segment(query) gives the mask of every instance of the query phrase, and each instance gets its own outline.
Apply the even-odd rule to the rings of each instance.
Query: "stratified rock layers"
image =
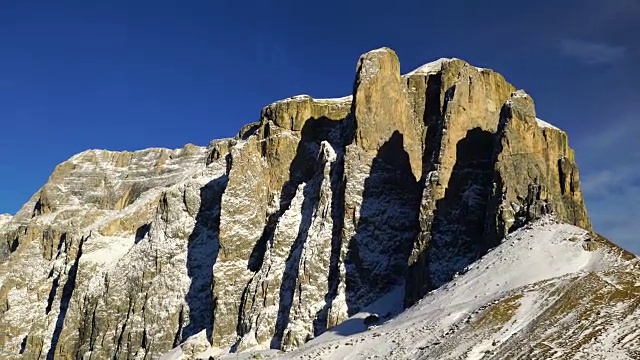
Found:
[[[352,96],[339,99],[316,99],[300,95],[264,107],[260,120],[243,128],[236,138],[214,141],[207,147],[188,146],[179,150],[152,149],[121,153],[93,150],[79,154],[58,166],[47,184],[13,217],[3,217],[0,229],[3,246],[0,253],[0,356],[4,358],[119,358],[152,359],[196,335],[219,347],[230,347],[238,351],[258,345],[287,349],[295,347],[340,322],[393,289],[403,286],[407,306],[447,281],[515,229],[549,212],[562,221],[591,229],[579,187],[578,170],[565,133],[537,119],[532,99],[491,70],[478,69],[459,59],[443,59],[401,76],[398,58],[392,50],[383,47],[360,57]]]

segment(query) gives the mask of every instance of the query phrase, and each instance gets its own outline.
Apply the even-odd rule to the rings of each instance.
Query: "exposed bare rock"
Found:
[[[297,132],[302,131],[305,124],[308,120],[325,118],[334,120],[341,119],[347,116],[351,105],[352,97],[350,96],[333,99],[315,99],[307,95],[300,95],[276,102],[264,108],[261,113],[261,119],[268,121],[273,121],[276,126]]]
[[[505,103],[502,113],[495,163],[497,191],[494,195],[494,203],[498,203],[496,238],[501,238],[509,232],[529,221],[548,213],[553,213],[568,222],[587,229],[591,228],[579,187],[577,168],[575,164],[573,152],[567,145],[568,141],[566,134],[560,130],[546,126],[540,127],[539,121],[536,117],[533,101],[523,90],[512,94],[511,98]]]
[[[425,118],[425,150],[423,156],[423,177],[424,187],[420,210],[420,232],[409,260],[410,267],[407,273],[406,304],[412,304],[430,289],[450,280],[452,276],[496,244],[509,232],[527,222],[547,213],[554,213],[564,221],[590,229],[590,225],[579,189],[576,166],[564,132],[548,124],[541,127],[536,119],[533,101],[521,91],[517,91],[500,75],[490,70],[476,68],[459,59],[442,59],[405,76],[414,95],[421,100],[424,91],[424,103],[414,100],[414,116]],[[563,187],[572,189],[564,196],[559,189],[561,181],[559,165],[564,162],[566,171],[572,179]],[[541,195],[537,189],[543,187]]]
[[[355,135],[354,144],[366,152],[374,154],[397,133],[402,139],[402,150],[408,154],[412,172],[418,178],[420,173],[422,142],[420,121],[414,121],[411,115],[407,87],[400,75],[400,64],[397,56],[393,50],[386,48],[382,48],[363,55],[359,59],[354,87],[353,106],[353,112],[355,123]],[[392,157],[396,154],[388,154]]]
[[[390,292],[403,289],[407,306],[448,281],[499,243],[508,234],[542,216],[552,214],[558,219],[590,230],[573,153],[564,132],[536,118],[533,101],[492,70],[476,68],[459,59],[440,59],[401,77],[399,60],[392,50],[385,48],[366,53],[358,61],[352,96],[335,99],[317,99],[304,95],[278,101],[263,108],[257,121],[243,127],[235,138],[212,141],[207,147],[188,145],[178,150],[150,149],[133,152],[85,151],[58,165],[48,181],[14,217],[0,216],[0,358],[156,359],[169,351],[189,359],[211,346],[232,351],[263,347],[290,350],[332,328]]]

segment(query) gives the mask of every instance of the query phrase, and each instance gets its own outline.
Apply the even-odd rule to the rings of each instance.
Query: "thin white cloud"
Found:
[[[609,169],[593,172],[588,172],[584,180],[581,185],[581,188],[584,193],[590,196],[608,196],[613,189],[625,184],[631,183],[631,174],[628,167],[620,168],[619,167],[614,169]]]
[[[561,54],[573,58],[591,65],[616,63],[624,59],[627,55],[627,49],[622,46],[617,46],[589,41],[574,39],[564,39],[560,41],[559,49]]]

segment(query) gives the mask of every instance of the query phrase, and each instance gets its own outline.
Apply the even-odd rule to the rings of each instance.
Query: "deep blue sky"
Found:
[[[535,97],[538,116],[566,130],[578,157],[588,208],[598,231],[636,252],[640,252],[640,177],[639,173],[640,97],[640,0],[506,1],[323,1],[136,1],[1,0],[0,11],[0,212],[14,213],[44,183],[55,166],[75,153],[91,148],[133,150],[154,146],[177,148],[188,142],[203,145],[212,139],[234,135],[243,124],[257,120],[261,107],[275,100],[304,92],[318,98],[349,95],[359,54],[385,45],[397,51],[403,72],[440,57],[459,57],[479,66],[493,68]]]

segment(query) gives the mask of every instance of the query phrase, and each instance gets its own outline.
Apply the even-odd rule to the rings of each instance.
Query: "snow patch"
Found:
[[[319,102],[326,102],[324,103],[331,102],[342,103],[347,102],[351,102],[353,98],[352,95],[347,95],[349,96],[346,96],[338,98],[314,98],[314,101]]]
[[[442,66],[446,63],[455,60],[460,60],[456,58],[441,58],[423,65],[402,76],[421,75],[425,75],[434,74],[442,70]],[[475,69],[480,72],[487,70],[486,68],[471,66]]]
[[[110,268],[114,267],[119,260],[134,246],[134,237],[116,237],[92,236],[84,245],[83,254],[80,259],[80,263],[89,262]]]
[[[352,101],[352,95],[345,96],[337,98],[314,98],[309,95],[305,94],[298,95],[275,101],[269,105],[275,105],[280,103],[284,103],[288,102],[310,100],[315,102],[324,103],[343,103]]]
[[[8,214],[0,214],[0,228],[9,222],[10,222],[13,217],[12,215]]]
[[[451,58],[441,58],[437,60],[423,65],[404,75],[404,76],[419,75],[424,75],[433,74],[441,71],[443,64],[454,59]]]
[[[392,52],[394,51],[387,47],[383,47],[375,49],[369,51],[362,56],[366,56],[367,54],[382,53],[387,53]]]
[[[510,96],[513,98],[525,98],[530,96],[524,91],[525,90],[519,89]]]
[[[542,128],[548,128],[562,131],[562,130],[555,126],[539,118],[536,118],[536,121],[539,127]]]

